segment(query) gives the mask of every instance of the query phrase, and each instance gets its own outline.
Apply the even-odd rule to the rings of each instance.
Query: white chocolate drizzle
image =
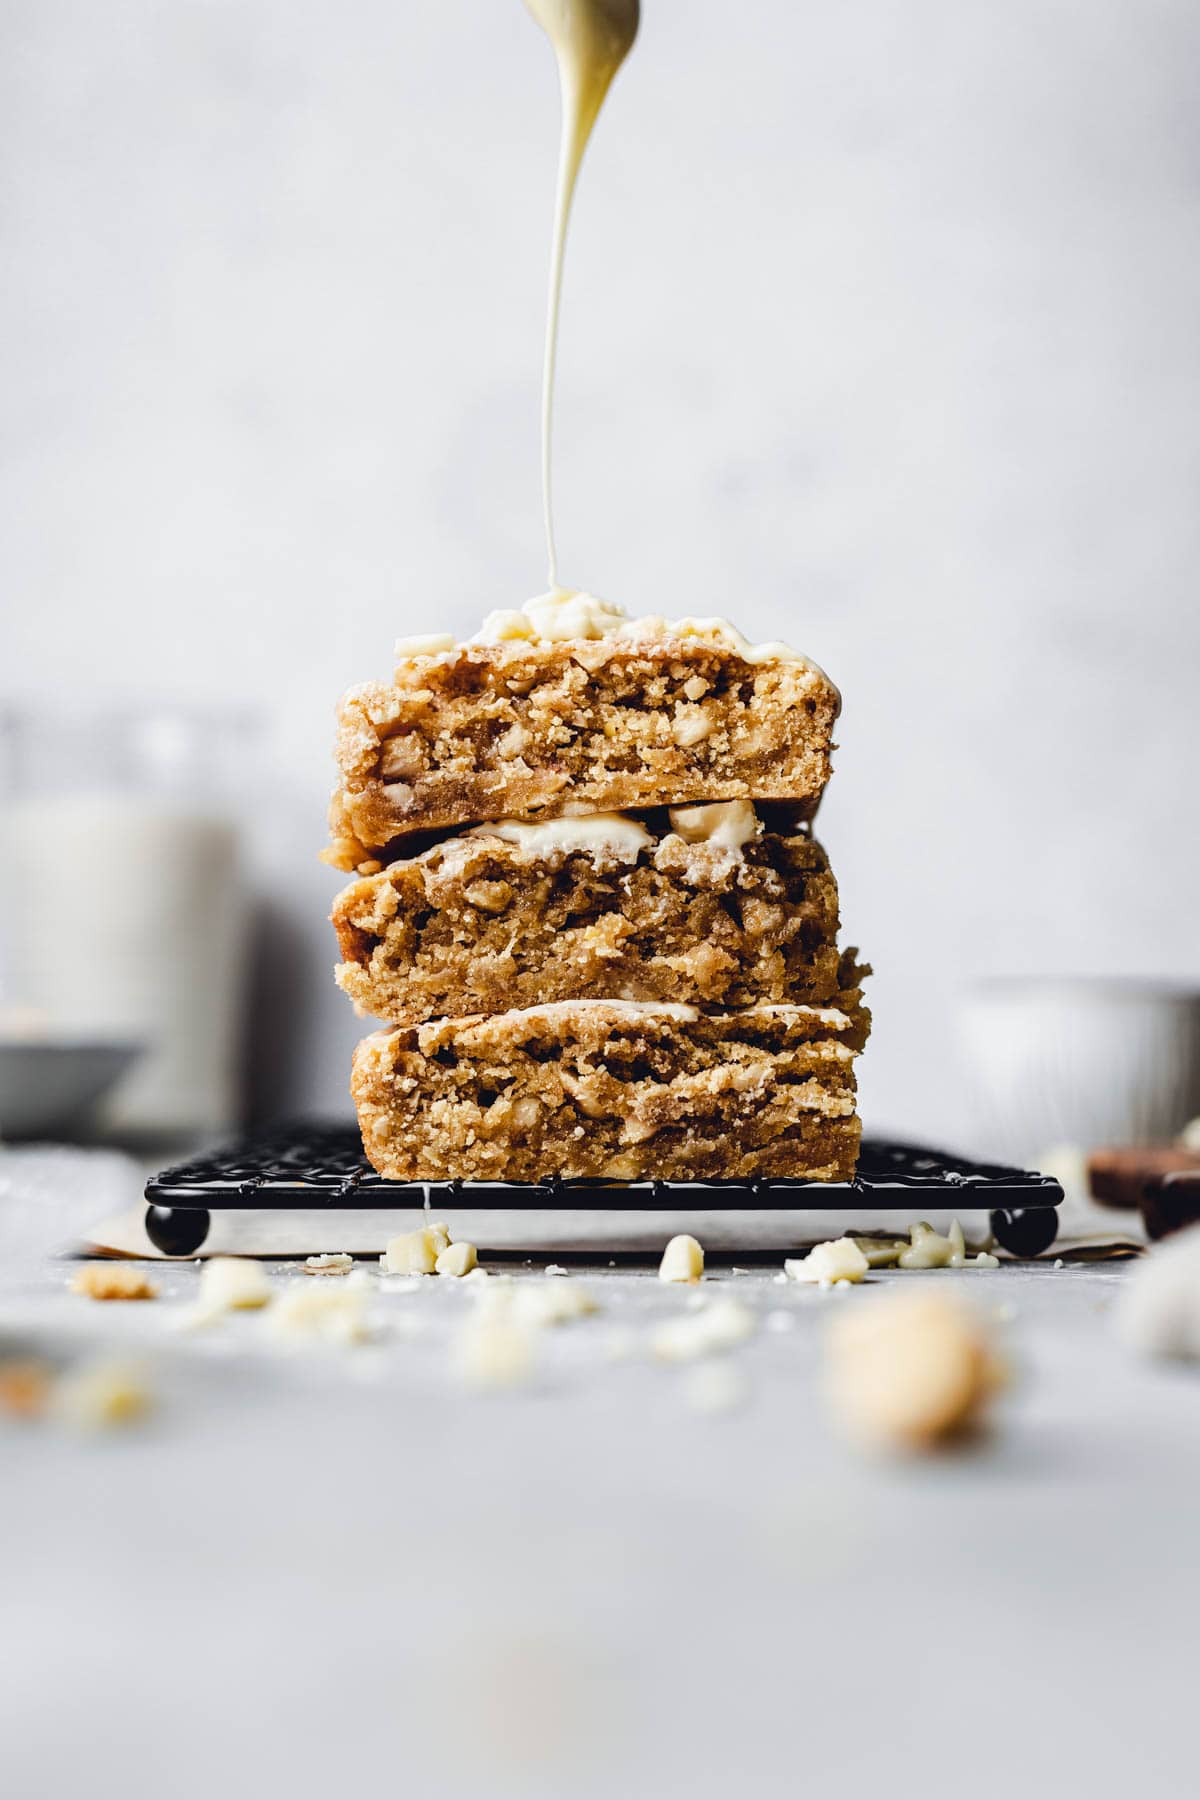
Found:
[[[558,330],[566,235],[576,181],[591,131],[612,81],[634,42],[639,24],[640,0],[525,0],[529,10],[548,35],[557,57],[562,100],[562,131],[558,169],[547,311],[542,400],[542,476],[544,521],[550,586],[558,589],[557,560],[552,507],[552,425]]]

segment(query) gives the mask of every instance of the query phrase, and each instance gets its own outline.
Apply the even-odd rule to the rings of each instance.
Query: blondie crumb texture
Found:
[[[154,1299],[158,1294],[158,1288],[138,1266],[113,1260],[86,1262],[78,1268],[71,1282],[71,1290],[75,1293],[99,1301]]]
[[[53,1372],[49,1364],[35,1357],[0,1359],[0,1414],[23,1419],[37,1418],[46,1410],[53,1387]]]
[[[400,660],[392,684],[367,684],[351,690],[340,704],[336,747],[339,781],[331,804],[328,862],[347,871],[379,864],[394,841],[412,832],[504,817],[555,816],[567,810],[614,810],[749,798],[787,800],[813,811],[830,774],[831,735],[839,704],[837,689],[816,666],[799,659],[747,660],[735,651],[694,637],[647,644],[610,639],[464,645],[449,653],[413,655]]]
[[[767,835],[737,851],[668,834],[626,860],[585,851],[530,854],[498,837],[458,837],[345,888],[331,913],[343,957],[336,979],[362,1013],[400,1026],[577,998],[679,1001],[730,1011],[768,1002],[853,1005],[862,974],[852,952],[839,953],[837,888],[822,847],[804,835]]]
[[[868,1030],[865,1010],[772,1005],[730,1014],[700,1014],[686,1006],[647,1007],[616,1001],[585,1000],[371,1034],[356,1050],[352,1085],[367,1156],[386,1178],[535,1181],[546,1177],[620,1179],[745,1178],[757,1175],[833,1180],[852,1176],[858,1147],[853,1060]]]

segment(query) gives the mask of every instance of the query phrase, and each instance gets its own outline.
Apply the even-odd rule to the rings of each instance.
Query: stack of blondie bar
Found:
[[[558,594],[491,617],[470,642],[434,637],[401,641],[394,680],[353,689],[340,705],[330,863],[356,874],[332,910],[343,958],[337,978],[360,1012],[385,1023],[357,1047],[351,1084],[368,1158],[384,1177],[408,1180],[847,1178],[859,1148],[853,1063],[869,1028],[854,951],[839,951],[837,885],[809,825],[828,777],[838,691],[816,666],[780,644],[751,646],[725,621],[638,619],[584,595]]]

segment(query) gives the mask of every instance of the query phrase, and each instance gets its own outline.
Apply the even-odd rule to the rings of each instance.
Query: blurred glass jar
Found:
[[[14,706],[0,714],[0,960],[5,1008],[19,1008],[26,1029],[46,1037],[137,1040],[144,1050],[101,1109],[97,1124],[110,1135],[129,1138],[187,1137],[228,1127],[239,1116],[239,1060],[249,907],[239,848],[236,797],[244,787],[253,734],[248,718],[218,708],[149,709],[130,707],[66,712]]]

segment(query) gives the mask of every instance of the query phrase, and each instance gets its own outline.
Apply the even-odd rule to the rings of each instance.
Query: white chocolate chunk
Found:
[[[994,1268],[999,1266],[998,1259],[983,1251],[974,1258],[968,1256],[960,1222],[954,1218],[946,1235],[939,1234],[925,1221],[914,1222],[910,1228],[910,1245],[901,1249],[896,1260],[900,1268],[908,1270],[923,1270],[946,1267],[957,1269],[971,1267]]]
[[[651,1336],[651,1350],[661,1360],[676,1362],[712,1355],[733,1348],[751,1336],[755,1328],[755,1315],[739,1301],[722,1298],[700,1311],[692,1312],[659,1326]]]
[[[575,1279],[567,1278],[545,1285],[522,1282],[510,1291],[513,1314],[522,1324],[537,1328],[556,1326],[589,1316],[599,1311],[599,1304],[591,1290],[583,1283]]]
[[[946,1237],[939,1234],[926,1222],[915,1222],[910,1229],[910,1247],[900,1252],[898,1259],[899,1267],[906,1269],[927,1269],[945,1267],[962,1266],[965,1259],[965,1245],[960,1224],[955,1218]]]
[[[507,1320],[522,1330],[535,1332],[581,1319],[600,1311],[599,1304],[592,1290],[583,1282],[566,1276],[548,1282],[531,1278],[515,1279],[509,1276],[494,1277],[477,1294],[476,1316],[480,1318]]]
[[[761,835],[762,827],[752,802],[745,799],[692,806],[669,808],[668,815],[673,831],[686,842],[692,844],[704,843],[737,851]]]
[[[664,1282],[691,1283],[700,1281],[704,1274],[704,1253],[702,1247],[694,1237],[686,1234],[680,1234],[671,1238],[665,1247],[658,1271],[658,1278]]]
[[[475,1245],[465,1242],[455,1242],[447,1246],[436,1258],[435,1271],[438,1276],[459,1277],[465,1276],[475,1269],[477,1264],[477,1253]]]
[[[851,1436],[872,1447],[894,1449],[924,1448],[970,1424],[1001,1381],[1002,1371],[983,1325],[971,1312],[943,1294],[922,1293],[899,1295],[855,1308],[837,1318],[827,1339],[827,1394],[836,1423]]]
[[[414,1231],[398,1235],[387,1242],[379,1263],[384,1273],[400,1275],[426,1275],[435,1273],[438,1258],[450,1245],[448,1228],[439,1222]]]
[[[1115,1325],[1120,1338],[1130,1349],[1147,1356],[1186,1360],[1200,1359],[1200,1225],[1193,1225],[1150,1251],[1125,1287],[1115,1313]]]
[[[983,1250],[973,1257],[967,1254],[960,1224],[955,1220],[944,1238],[923,1220],[909,1226],[909,1238],[858,1237],[854,1240],[865,1256],[871,1268],[898,1266],[909,1269],[922,1269],[940,1267],[993,1269],[1000,1267],[999,1258]]]
[[[790,1280],[809,1283],[860,1282],[868,1271],[868,1259],[852,1237],[845,1237],[818,1244],[804,1258],[784,1260],[784,1273]]]
[[[467,1385],[482,1389],[500,1389],[518,1386],[529,1378],[534,1368],[534,1334],[506,1312],[488,1310],[468,1323],[461,1334],[457,1346],[457,1367],[461,1378]]]
[[[116,1361],[103,1361],[87,1364],[64,1375],[54,1388],[50,1404],[51,1415],[64,1425],[84,1432],[96,1432],[137,1422],[153,1407],[153,1395],[141,1371],[133,1365]]]
[[[336,1285],[295,1283],[281,1295],[265,1321],[272,1334],[284,1340],[350,1344],[365,1342],[370,1335],[367,1316],[367,1278],[361,1271]]]
[[[869,1268],[889,1267],[897,1264],[901,1252],[909,1247],[909,1240],[904,1238],[855,1237],[854,1241],[865,1257]]]
[[[557,590],[527,602],[523,610],[531,622],[535,641],[551,642],[601,638],[612,634],[625,617],[623,609],[597,597],[581,592]]]
[[[713,721],[708,711],[702,706],[687,706],[679,705],[671,725],[672,739],[681,748],[690,748],[710,737],[713,729]]]
[[[219,1256],[209,1259],[205,1264],[200,1278],[198,1304],[200,1312],[208,1318],[226,1311],[259,1309],[267,1305],[271,1298],[271,1288],[264,1266],[255,1259]]]
[[[776,661],[809,662],[806,658],[782,642],[752,644],[728,621],[718,617],[683,617],[672,621],[659,614],[630,619],[622,607],[581,591],[558,589],[527,601],[521,609],[502,609],[489,613],[469,643],[487,645],[505,643],[541,644],[617,638],[637,643],[659,643],[669,639],[692,639],[732,651],[754,666]]]

